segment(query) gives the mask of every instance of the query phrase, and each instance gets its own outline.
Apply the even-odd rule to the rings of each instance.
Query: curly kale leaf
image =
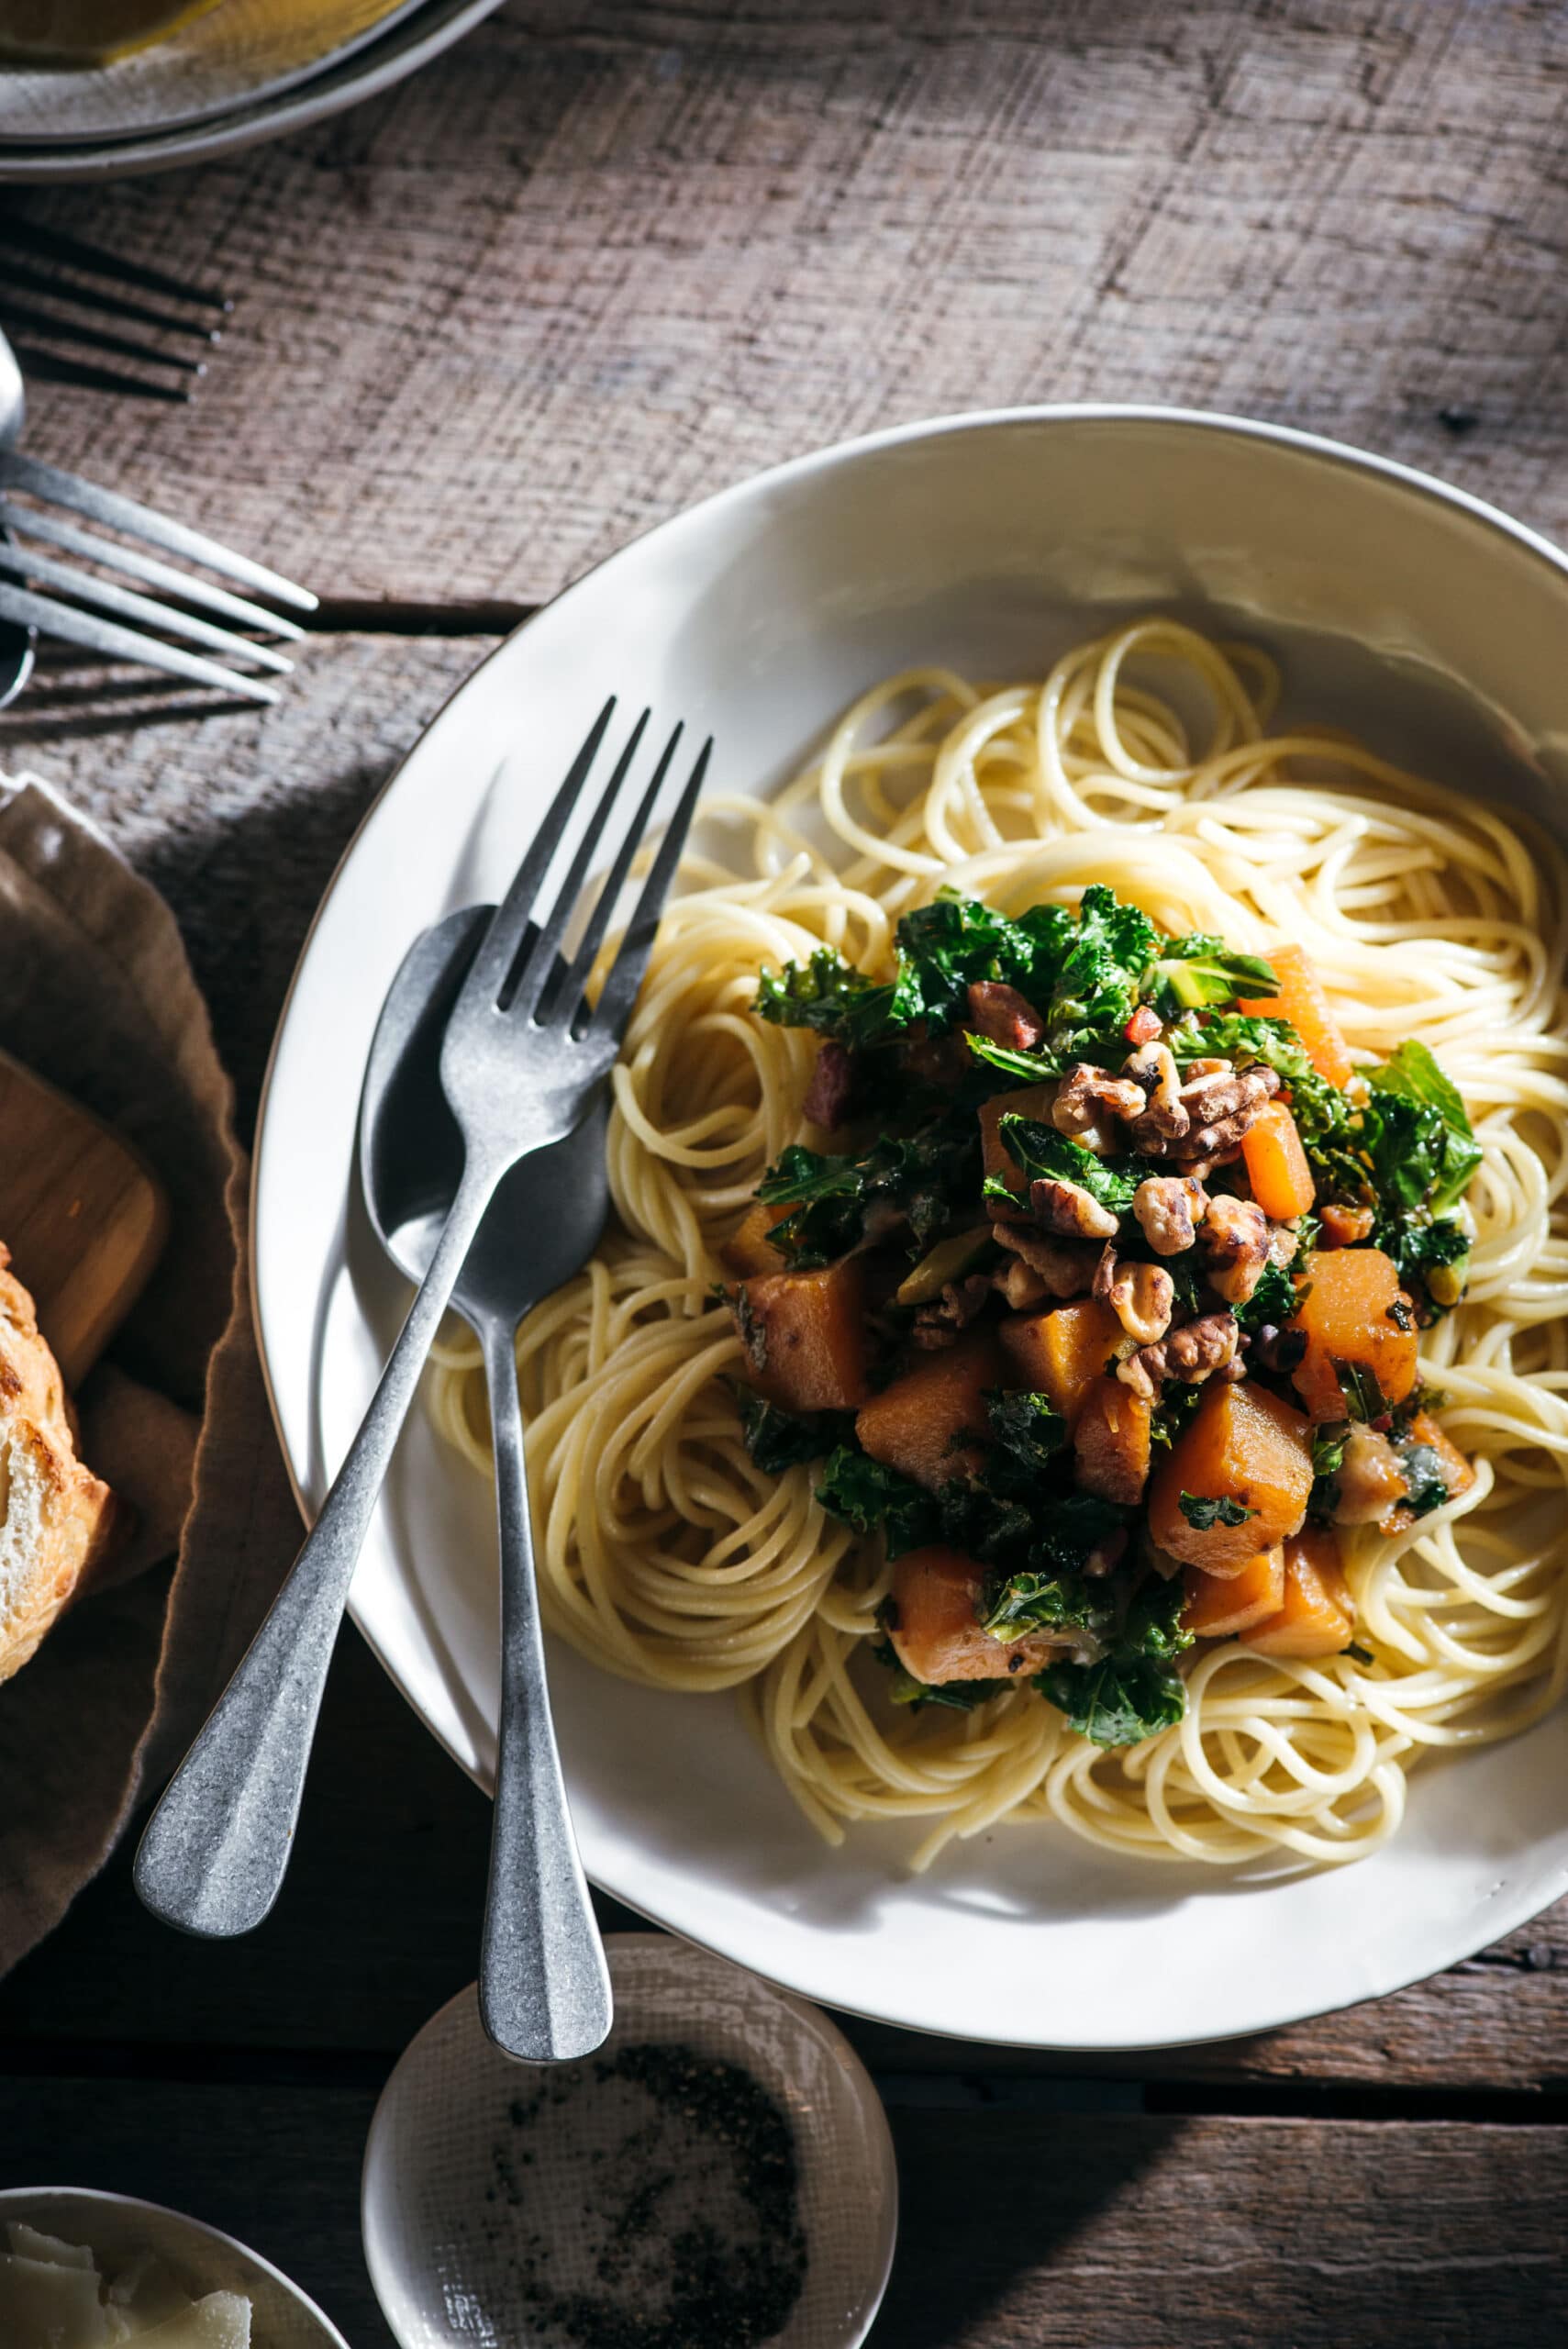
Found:
[[[1387,1063],[1368,1074],[1373,1095],[1362,1116],[1362,1136],[1381,1204],[1387,1209],[1423,1209],[1434,1219],[1459,1202],[1483,1156],[1460,1097],[1426,1046],[1411,1039],[1402,1043]]]
[[[1337,1480],[1350,1435],[1349,1420],[1318,1425],[1313,1433],[1312,1447],[1313,1483],[1307,1504],[1307,1516],[1316,1521],[1328,1522],[1334,1518],[1340,1497]]]
[[[1228,1497],[1199,1497],[1182,1490],[1178,1497],[1178,1506],[1183,1516],[1194,1530],[1207,1531],[1218,1526],[1233,1528],[1242,1525],[1258,1513],[1255,1509],[1245,1506]]]
[[[1389,1413],[1389,1406],[1375,1375],[1369,1365],[1333,1358],[1332,1365],[1345,1400],[1348,1417],[1353,1421],[1370,1425]]]
[[[1270,1325],[1277,1328],[1292,1318],[1301,1302],[1288,1268],[1272,1261],[1266,1264],[1251,1297],[1233,1308],[1240,1328],[1250,1334]]]
[[[1166,942],[1145,992],[1165,1017],[1172,1018],[1183,1010],[1231,1003],[1243,995],[1266,997],[1278,994],[1278,980],[1273,966],[1264,958],[1231,952],[1219,938],[1200,932]]]
[[[999,1137],[1015,1163],[1029,1176],[1073,1183],[1113,1213],[1129,1208],[1144,1170],[1136,1160],[1103,1158],[1042,1122],[1009,1113],[998,1121]]]
[[[1396,1447],[1396,1454],[1408,1488],[1406,1505],[1418,1519],[1445,1504],[1451,1496],[1441,1455],[1433,1447],[1420,1443],[1410,1443]]]
[[[883,1530],[889,1557],[895,1557],[939,1540],[943,1530],[937,1500],[914,1483],[848,1443],[838,1446],[828,1461],[815,1497],[823,1508],[862,1535]]]
[[[1035,1687],[1066,1716],[1071,1728],[1100,1746],[1110,1747],[1132,1745],[1181,1721],[1185,1712],[1185,1689],[1173,1663],[1147,1656],[1114,1654],[1095,1664],[1084,1665],[1063,1661],[1053,1663],[1035,1677]]]
[[[832,948],[818,948],[805,963],[790,963],[778,973],[764,971],[759,976],[756,1008],[761,1017],[773,1024],[810,1029],[854,1047],[882,1042],[891,1030],[908,1022],[898,1014],[894,985],[873,980],[841,959]]]
[[[1106,1609],[1103,1597],[1097,1598],[1081,1576],[1027,1572],[1011,1576],[989,1589],[980,1618],[983,1629],[1000,1642],[1010,1643],[1039,1632],[1072,1629],[1093,1629],[1104,1620]]]
[[[1045,1395],[1034,1392],[995,1392],[985,1397],[990,1430],[1005,1460],[1031,1481],[1050,1472],[1069,1441],[1068,1422]],[[988,1471],[988,1481],[995,1481],[995,1471]]]
[[[979,1186],[981,1159],[978,1126],[972,1114],[959,1113],[935,1120],[906,1137],[883,1136],[862,1156],[821,1153],[797,1144],[787,1147],[759,1186],[756,1197],[766,1204],[791,1207],[795,1211],[773,1227],[769,1239],[797,1271],[821,1266],[847,1253],[865,1238],[873,1217],[878,1233],[902,1220],[922,1247],[947,1229],[956,1210],[972,1202]]]
[[[1178,1574],[1165,1580],[1156,1575],[1148,1578],[1133,1596],[1114,1653],[1118,1656],[1136,1655],[1165,1662],[1193,1644],[1195,1634],[1181,1622],[1185,1596],[1183,1577]]]
[[[797,1414],[784,1410],[746,1386],[736,1383],[744,1441],[753,1464],[765,1473],[779,1474],[791,1465],[824,1457],[845,1441],[853,1425],[852,1414],[834,1412]]]

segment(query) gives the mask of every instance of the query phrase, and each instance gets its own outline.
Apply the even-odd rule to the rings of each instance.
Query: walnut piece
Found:
[[[1085,1063],[1076,1063],[1066,1070],[1051,1108],[1051,1122],[1064,1135],[1078,1137],[1087,1134],[1103,1113],[1129,1119],[1140,1114],[1145,1107],[1144,1095],[1135,1085]]]
[[[1029,1226],[999,1222],[995,1227],[995,1238],[1018,1260],[998,1281],[1010,1304],[1020,1308],[1039,1302],[1044,1295],[1062,1299],[1090,1294],[1098,1252],[1091,1246],[1050,1239]],[[1036,1286],[1030,1294],[1015,1293],[1013,1275],[1021,1270],[1031,1274]],[[1025,1285],[1019,1281],[1018,1287],[1021,1293]]]
[[[1175,1330],[1157,1343],[1146,1345],[1118,1365],[1117,1376],[1145,1399],[1151,1399],[1169,1377],[1196,1385],[1218,1374],[1245,1375],[1237,1354],[1240,1332],[1233,1313],[1217,1312],[1200,1317]]]
[[[1182,1162],[1191,1171],[1196,1171],[1195,1162],[1209,1161],[1208,1170],[1238,1154],[1242,1140],[1281,1085],[1274,1070],[1260,1065],[1242,1072],[1217,1073],[1189,1083],[1183,1090],[1183,1102],[1189,1114],[1188,1131],[1168,1143],[1165,1153]]]
[[[1078,1184],[1052,1178],[1035,1178],[1029,1186],[1029,1207],[1034,1219],[1046,1231],[1061,1237],[1084,1240],[1110,1238],[1117,1233],[1118,1219]]]
[[[1178,1253],[1195,1244],[1196,1226],[1202,1219],[1209,1201],[1201,1183],[1190,1175],[1149,1177],[1139,1185],[1133,1202],[1133,1212],[1151,1247],[1161,1256]]]
[[[1271,1255],[1272,1234],[1268,1218],[1256,1203],[1225,1196],[1210,1197],[1201,1234],[1210,1285],[1232,1307],[1243,1303],[1252,1295]]]
[[[1137,1146],[1153,1155],[1162,1155],[1169,1142],[1186,1134],[1191,1121],[1190,1113],[1182,1099],[1176,1064],[1168,1046],[1152,1041],[1137,1048],[1123,1063],[1123,1075],[1136,1085],[1143,1097],[1142,1109],[1131,1119],[1129,1132]]]
[[[1162,1338],[1169,1328],[1174,1299],[1174,1286],[1171,1275],[1159,1266],[1117,1256],[1114,1242],[1107,1241],[1095,1273],[1092,1294],[1100,1301],[1109,1305],[1126,1334],[1144,1347]]]
[[[917,1309],[911,1329],[912,1342],[918,1348],[931,1352],[954,1343],[962,1330],[979,1315],[988,1300],[992,1286],[989,1275],[972,1274],[960,1280],[945,1284],[939,1299]]]

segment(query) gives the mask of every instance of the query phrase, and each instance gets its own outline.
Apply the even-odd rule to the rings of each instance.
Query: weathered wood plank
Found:
[[[1159,2120],[1099,2112],[930,2110],[895,2107],[891,2116],[901,2171],[903,2218],[890,2294],[874,2338],[888,2349],[1211,2349],[1215,2341],[1336,2349],[1348,2341],[1494,2349],[1499,2342],[1554,2338],[1568,2311],[1568,2265],[1560,2217],[1568,2183],[1568,2132],[1551,2128]],[[172,2084],[99,2077],[0,2083],[0,2185],[72,2181],[137,2192],[189,2210],[278,2259],[364,2349],[387,2343],[363,2270],[356,2222],[359,2159],[374,2098],[370,2087],[328,2088],[194,2079]]]
[[[1568,102],[1568,14],[1523,0],[1329,0],[1312,9],[1231,0],[1084,0],[1045,10],[1033,0],[754,0],[744,8],[613,0],[585,15],[572,0],[516,0],[426,74],[308,135],[171,179],[28,195],[28,213],[228,287],[240,305],[197,404],[187,412],[51,388],[35,405],[38,451],[177,508],[334,596],[539,599],[638,529],[754,468],[828,440],[928,413],[1030,399],[1136,399],[1237,409],[1334,433],[1440,471],[1551,530],[1568,528],[1563,348],[1556,292],[1568,250],[1568,205],[1558,161]]]

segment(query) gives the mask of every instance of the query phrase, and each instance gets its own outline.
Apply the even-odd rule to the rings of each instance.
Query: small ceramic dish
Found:
[[[105,2273],[131,2265],[140,2254],[151,2253],[165,2263],[194,2299],[222,2289],[247,2295],[253,2308],[253,2338],[260,2349],[350,2349],[345,2338],[315,2304],[278,2269],[235,2239],[189,2216],[133,2197],[83,2188],[40,2187],[0,2190],[0,2237],[7,2221],[20,2221],[71,2244],[89,2246]]]
[[[587,2337],[595,2315],[631,2310],[656,2321],[681,2286],[671,2247],[682,2230],[684,2190],[705,2217],[721,2217],[730,2178],[762,2134],[745,2098],[716,2138],[706,2123],[669,2122],[643,2087],[649,2051],[711,2084],[716,2062],[747,2073],[790,2124],[805,2262],[798,2297],[771,2342],[775,2349],[853,2349],[866,2338],[886,2288],[896,2227],[896,2172],[885,2115],[862,2065],[823,2014],[723,1960],[668,1936],[618,1933],[606,1941],[617,2019],[603,2051],[579,2066],[518,2065],[484,2039],[472,1987],[438,2013],[414,2041],[389,2079],[372,2124],[363,2173],[361,2213],[367,2266],[384,2315],[402,2349],[550,2349]]]

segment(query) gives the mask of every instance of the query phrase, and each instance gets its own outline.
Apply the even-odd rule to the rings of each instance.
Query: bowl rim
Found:
[[[742,476],[649,525],[596,559],[528,614],[442,697],[362,811],[317,902],[280,1008],[258,1097],[247,1219],[248,1283],[252,1327],[267,1402],[295,1504],[306,1528],[314,1521],[284,1433],[284,1417],[266,1342],[258,1242],[259,1210],[274,1079],[302,975],[328,907],[364,836],[425,740],[480,674],[506,656],[516,640],[545,616],[595,584],[600,574],[651,540],[694,527],[752,496],[906,444],[1029,426],[1093,424],[1166,427],[1262,443],[1386,483],[1438,507],[1459,511],[1496,532],[1551,574],[1568,595],[1568,551],[1477,495],[1398,460],[1296,427],[1215,410],[1157,403],[1063,402],[950,411],[829,442]],[[1219,2043],[1248,2032],[1209,2032],[1155,2040],[1004,2039],[834,2000],[836,2011],[932,2037],[1066,2053],[1124,2054]],[[1541,1899],[1533,1887],[1476,1913],[1476,1935],[1445,1963],[1457,1965],[1528,1922],[1568,1891],[1567,1875]],[[1394,1994],[1430,1977],[1430,1969],[1397,1963],[1371,1977],[1354,1998],[1308,2006],[1265,2027],[1287,2028]],[[484,1778],[405,1691],[394,1664],[350,1593],[347,1610],[371,1652],[426,1730],[472,1781],[485,1791]],[[619,1886],[598,1888],[662,1931],[704,1949],[710,1947],[642,1898],[633,1898]],[[811,1991],[760,1973],[781,1994],[814,2002]]]
[[[659,1952],[667,1957],[674,1951],[728,1969],[788,2009],[797,2027],[824,2044],[841,2062],[873,2125],[885,2213],[876,2274],[859,2329],[833,2344],[833,2349],[862,2349],[881,2311],[895,2259],[900,2217],[900,2180],[896,2152],[884,2103],[867,2065],[822,2004],[680,1932],[664,1930],[605,1932],[607,1955],[621,1947],[631,1959]],[[412,2349],[384,2299],[372,2255],[369,2214],[372,2162],[381,2138],[391,2128],[385,2113],[396,2077],[417,2043],[459,2009],[476,2002],[477,1984],[471,1983],[449,1998],[422,2023],[398,2056],[379,2094],[367,2133],[361,2169],[360,2209],[361,2248],[375,2300],[395,2340]],[[519,2071],[550,2069],[542,2065],[518,2065]]]
[[[127,2212],[144,2212],[176,2221],[182,2227],[215,2244],[238,2252],[294,2299],[302,2310],[320,2327],[324,2341],[338,2349],[350,2349],[346,2337],[305,2290],[272,2262],[238,2237],[171,2205],[114,2190],[77,2186],[42,2185],[0,2188],[0,2219],[8,2204],[57,2199],[114,2208]]]

